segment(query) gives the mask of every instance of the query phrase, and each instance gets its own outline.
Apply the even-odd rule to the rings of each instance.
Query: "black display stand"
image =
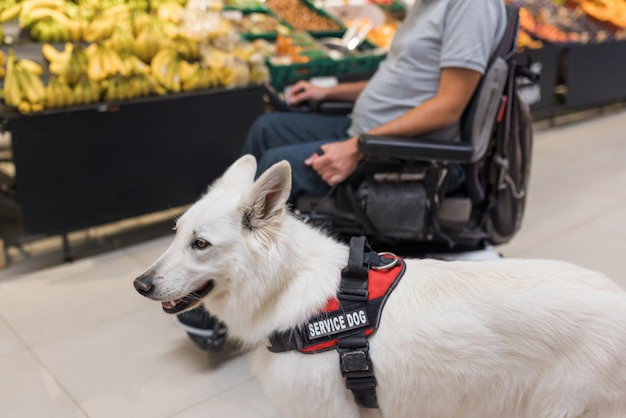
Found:
[[[254,119],[264,112],[263,91],[259,86],[234,90],[216,90],[163,96],[44,112],[27,116],[5,116],[5,127],[11,132],[17,200],[21,208],[25,233],[55,235],[192,203],[203,193],[209,183],[221,174],[239,155],[247,132]]]

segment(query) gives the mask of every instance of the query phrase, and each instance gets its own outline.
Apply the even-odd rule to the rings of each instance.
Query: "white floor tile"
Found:
[[[0,357],[9,354],[13,353],[20,350],[24,348],[24,344],[20,341],[16,334],[13,332],[4,319],[0,317]]]
[[[8,282],[0,283],[0,314],[27,344],[38,344],[90,326],[103,320],[114,317],[122,317],[124,314],[148,307],[148,301],[142,298],[133,290],[132,281],[136,275],[141,273],[143,266],[133,259],[117,251],[69,264],[29,274]]]
[[[157,418],[166,417],[208,399],[250,379],[251,375],[248,366],[248,358],[244,355],[236,356],[218,364],[210,359],[215,358],[195,347],[182,330],[174,325],[172,317],[162,312],[159,305],[154,303],[154,308],[125,315],[34,348],[35,353],[72,397],[91,418],[115,418],[119,417],[146,418]]]
[[[227,392],[184,411],[169,418],[209,418],[213,417],[218,418],[282,418],[282,416],[272,407],[264,394],[261,386],[254,378],[247,382],[234,388]]]
[[[65,392],[52,375],[45,369],[41,365],[29,351],[25,349],[10,355],[0,356],[0,416],[10,418],[82,418],[87,417]]]

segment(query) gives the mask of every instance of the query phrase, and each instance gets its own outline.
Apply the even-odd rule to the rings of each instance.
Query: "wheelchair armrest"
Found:
[[[353,108],[354,102],[327,101],[323,101],[316,104],[315,109],[317,113],[328,115],[346,115],[351,113]]]
[[[431,161],[446,161],[464,163],[472,162],[473,148],[471,144],[456,141],[442,140],[426,136],[418,137],[405,137],[383,136],[364,134],[359,137],[358,144],[358,148],[360,152],[367,156],[392,158],[406,160]]]

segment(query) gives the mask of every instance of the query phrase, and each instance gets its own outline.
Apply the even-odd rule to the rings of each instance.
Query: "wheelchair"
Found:
[[[304,221],[321,227],[346,240],[355,235],[364,235],[372,245],[392,250],[405,255],[418,255],[427,252],[455,252],[476,250],[508,242],[520,228],[526,200],[532,148],[532,120],[528,106],[517,96],[517,82],[521,76],[537,82],[538,76],[530,71],[530,63],[519,62],[516,55],[519,24],[518,7],[507,5],[507,29],[499,47],[490,62],[460,121],[461,141],[448,141],[429,135],[414,138],[361,135],[358,142],[359,151],[365,156],[354,174],[324,197],[299,197],[294,205],[294,213]],[[447,194],[448,178],[452,164],[460,166],[466,175],[461,190]],[[336,113],[343,105],[335,103],[321,103],[316,107],[320,113]]]

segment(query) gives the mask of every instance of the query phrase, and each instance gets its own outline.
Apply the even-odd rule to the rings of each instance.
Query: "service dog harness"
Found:
[[[390,253],[374,253],[369,247],[364,237],[356,237],[351,239],[348,265],[341,271],[341,281],[336,297],[329,300],[324,310],[300,326],[287,331],[274,333],[267,338],[266,345],[271,352],[281,352],[296,350],[308,354],[323,352],[336,348],[339,354],[339,364],[342,375],[346,380],[346,385],[353,393],[358,405],[365,408],[378,408],[376,393],[376,382],[367,339],[378,327],[385,302],[405,272],[405,264],[402,259]]]

